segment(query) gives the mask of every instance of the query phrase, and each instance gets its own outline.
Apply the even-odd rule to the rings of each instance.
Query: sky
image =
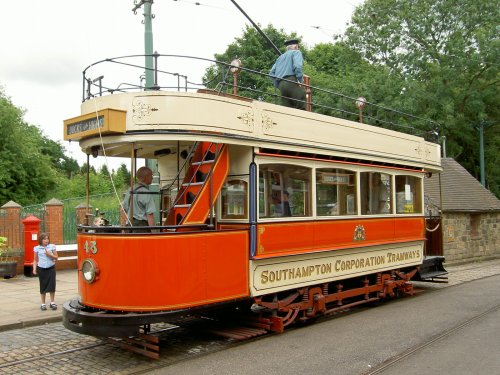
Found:
[[[25,110],[25,121],[40,128],[45,136],[62,143],[68,154],[81,164],[87,160],[76,142],[63,141],[63,120],[80,115],[80,106],[82,98],[82,72],[85,67],[99,60],[120,56],[144,53],[144,30],[142,9],[133,14],[134,0],[11,0],[2,2],[0,14],[0,29],[2,37],[0,45],[0,85],[14,105]],[[161,54],[189,55],[212,59],[216,53],[223,53],[228,45],[241,36],[246,25],[252,25],[230,0],[155,0],[152,7],[155,17],[153,21],[153,49]],[[355,9],[364,0],[236,0],[237,4],[263,29],[269,24],[288,33],[296,32],[307,47],[333,41],[333,35],[344,31]],[[202,70],[189,72],[189,78],[199,83],[203,74]],[[172,68],[183,74],[182,65]],[[111,164],[109,169],[116,169],[119,164]]]

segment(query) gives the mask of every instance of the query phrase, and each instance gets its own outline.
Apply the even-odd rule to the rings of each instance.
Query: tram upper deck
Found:
[[[135,157],[144,158],[155,158],[167,149],[174,150],[181,144],[187,145],[196,140],[269,149],[291,154],[320,155],[338,160],[363,161],[422,169],[431,172],[440,171],[440,146],[422,137],[319,113],[299,110],[272,103],[246,97],[240,88],[241,96],[228,93],[224,89],[228,84],[224,82],[215,90],[195,88],[191,93],[185,86],[185,91],[165,91],[155,82],[154,90],[134,91],[118,89],[108,89],[111,95],[102,95],[102,82],[97,86],[86,75],[88,68],[84,72],[84,85],[87,96],[81,106],[81,115],[65,121],[64,132],[65,140],[77,140],[85,154],[102,153],[101,146],[105,145],[106,156],[131,157],[130,145],[134,143]],[[99,96],[90,94],[91,86],[99,87]],[[320,89],[310,86],[312,97]],[[243,69],[242,73],[261,74],[256,72]],[[217,63],[224,68],[230,68],[229,64]],[[324,104],[318,103],[317,108],[324,108]],[[313,99],[312,106],[314,112],[316,107]],[[105,59],[106,64],[114,59]]]

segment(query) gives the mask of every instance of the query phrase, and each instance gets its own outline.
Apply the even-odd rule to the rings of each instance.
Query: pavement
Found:
[[[0,332],[10,330],[62,321],[62,306],[64,302],[78,296],[77,269],[73,270],[57,270],[55,301],[59,308],[54,311],[49,309],[45,311],[40,311],[40,299],[38,278],[21,275],[8,279],[0,279]],[[449,284],[431,284],[436,288],[440,288],[486,277],[500,274],[500,258],[491,260],[471,263],[444,265],[449,273]],[[50,300],[47,294],[47,305]]]
[[[48,308],[45,312],[40,310],[40,298],[38,277],[27,277],[23,275],[19,275],[13,278],[7,279],[0,278],[0,332],[8,330],[22,328],[50,323],[57,322],[62,320],[62,306],[64,302],[78,296],[77,273],[79,271],[75,270],[58,270],[56,276],[56,287],[55,302],[59,307],[55,311]],[[46,299],[47,307],[50,302],[49,294],[47,294]]]

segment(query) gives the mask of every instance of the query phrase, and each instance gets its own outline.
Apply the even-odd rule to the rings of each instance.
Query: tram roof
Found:
[[[156,91],[154,92],[124,93],[95,98],[82,104],[82,116],[67,121],[66,134],[71,124],[82,124],[82,119],[102,116],[104,123],[100,129],[107,156],[129,157],[131,153],[130,144],[134,143],[139,157],[154,158],[171,144],[175,146],[179,142],[188,144],[199,140],[314,154],[321,154],[359,160],[366,160],[418,167],[433,171],[440,170],[440,147],[420,137],[378,127],[274,104],[207,93],[185,93]],[[90,154],[91,147],[101,145],[100,132],[85,130],[81,132],[72,131],[72,139],[79,140],[83,151]],[[116,119],[107,113],[119,114]]]

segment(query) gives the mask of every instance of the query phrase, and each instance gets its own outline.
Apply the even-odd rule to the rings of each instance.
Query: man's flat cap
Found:
[[[299,44],[299,40],[297,39],[291,39],[289,40],[288,40],[284,42],[285,46],[293,45],[298,44]]]

